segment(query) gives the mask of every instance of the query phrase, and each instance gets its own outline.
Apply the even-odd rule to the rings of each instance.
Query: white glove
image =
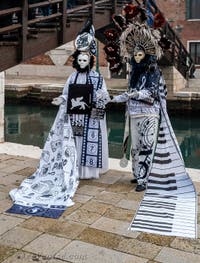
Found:
[[[61,97],[57,97],[53,99],[51,103],[54,105],[58,106],[63,103],[64,99]]]
[[[106,92],[101,90],[97,90],[96,93],[97,105],[98,103],[101,109],[101,106],[105,106],[108,102],[110,102],[111,99],[110,98],[109,94]]]
[[[126,95],[130,98],[134,98],[138,97],[138,93],[135,91],[130,93],[126,92]]]

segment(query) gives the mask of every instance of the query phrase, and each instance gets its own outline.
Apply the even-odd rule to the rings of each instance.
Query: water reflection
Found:
[[[5,129],[6,141],[38,146],[42,148],[46,140],[49,131],[52,125],[57,112],[57,107],[49,107],[30,105],[6,105],[5,110]],[[176,116],[171,116],[171,121],[177,137],[187,168],[188,167],[200,169],[200,117],[190,116],[184,116],[184,118]],[[124,122],[124,113],[122,109],[121,112],[117,111],[110,111],[107,113],[108,129],[109,151],[110,157],[115,158],[121,158],[121,146],[123,138]]]

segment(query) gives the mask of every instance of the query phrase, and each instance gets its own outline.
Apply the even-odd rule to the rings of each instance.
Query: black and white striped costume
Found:
[[[166,88],[163,77],[161,76],[159,84],[160,110],[160,123],[157,142],[152,165],[148,180],[148,185],[143,199],[132,223],[131,224],[131,230],[141,231],[164,235],[180,236],[192,238],[198,237],[196,228],[197,224],[197,209],[196,211],[197,198],[194,185],[186,171],[180,149],[168,116],[166,108]]]

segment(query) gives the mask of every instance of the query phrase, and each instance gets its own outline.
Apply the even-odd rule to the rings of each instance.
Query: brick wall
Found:
[[[160,10],[162,11],[172,27],[173,28],[174,28],[178,25],[179,25],[183,26],[182,31],[180,34],[180,37],[182,41],[186,48],[187,48],[187,41],[192,40],[200,40],[200,20],[198,21],[187,21],[186,14],[186,0],[156,0],[156,2]]]

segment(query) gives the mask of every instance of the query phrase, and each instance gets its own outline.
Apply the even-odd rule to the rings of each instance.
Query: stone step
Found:
[[[198,88],[198,86],[200,91],[200,79],[194,78],[196,79],[189,79],[188,83],[188,87],[194,87]]]

